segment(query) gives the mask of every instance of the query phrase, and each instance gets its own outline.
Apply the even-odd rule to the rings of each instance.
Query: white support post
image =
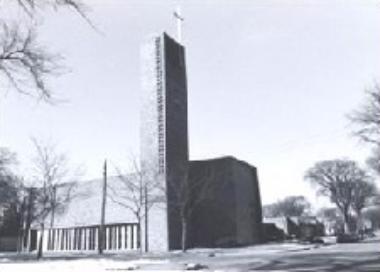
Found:
[[[122,247],[121,247],[123,250],[126,249],[125,238],[126,233],[125,232],[125,226],[122,226],[121,229],[121,243]]]
[[[46,251],[47,251],[48,234],[48,230],[45,229],[43,234],[41,235],[44,235],[43,239],[43,243],[42,247],[43,245],[43,250]]]
[[[134,242],[133,249],[137,249],[138,243],[138,230],[137,225],[134,225],[132,226],[134,234],[133,237],[134,235]]]
[[[84,250],[85,248],[85,234],[84,236],[85,232],[84,233],[85,229],[83,228],[81,228],[81,250]]]
[[[74,228],[70,230],[70,250],[73,250],[74,248],[74,232],[75,234],[74,230],[75,230]]]
[[[97,250],[99,249],[98,240],[99,242],[99,236],[98,238],[99,232],[99,228],[95,228],[94,234],[95,236],[94,245],[95,243],[94,249]]]
[[[105,245],[106,243],[106,248],[104,249],[109,249],[109,236],[110,228],[108,227],[106,227],[106,236],[105,234],[106,238],[106,242]]]
[[[127,241],[126,249],[130,250],[131,248],[131,226],[129,225],[127,225],[126,230],[127,234],[126,232],[127,237],[126,241]]]
[[[114,238],[115,244],[114,246],[117,251],[118,247],[118,227],[117,226],[113,227],[115,228],[114,235],[115,233],[115,240]]]
[[[57,239],[58,237],[57,241],[58,239],[57,246],[57,250],[59,251],[61,250],[61,246],[62,236],[61,238],[62,231],[61,229],[57,229]]]

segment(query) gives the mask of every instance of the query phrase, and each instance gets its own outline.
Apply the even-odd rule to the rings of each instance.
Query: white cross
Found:
[[[182,40],[182,24],[184,20],[184,19],[181,14],[180,7],[177,7],[177,9],[173,14],[175,18],[177,21],[177,39],[180,44]]]

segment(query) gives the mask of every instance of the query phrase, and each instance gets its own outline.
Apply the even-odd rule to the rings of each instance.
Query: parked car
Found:
[[[337,235],[337,243],[356,243],[360,241],[360,239],[359,235],[355,234],[346,234],[342,233]]]

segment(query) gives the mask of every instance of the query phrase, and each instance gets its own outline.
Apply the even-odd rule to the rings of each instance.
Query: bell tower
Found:
[[[141,128],[141,164],[143,171],[152,173],[151,178],[156,179],[163,191],[162,202],[153,205],[148,214],[148,238],[149,250],[160,251],[178,248],[180,241],[180,223],[177,212],[173,204],[176,196],[176,186],[186,179],[188,168],[188,127],[187,104],[187,83],[185,57],[185,48],[179,43],[165,33],[148,38],[142,48],[142,95]]]

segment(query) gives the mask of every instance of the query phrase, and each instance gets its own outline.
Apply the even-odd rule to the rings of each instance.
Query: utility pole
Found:
[[[144,196],[145,204],[144,202],[145,224],[145,231],[144,235],[145,243],[145,252],[148,252],[149,250],[148,237],[148,217],[148,197],[147,186],[145,183],[144,188]]]
[[[105,210],[106,206],[107,190],[107,160],[104,161],[103,175],[103,179],[102,196],[101,218],[100,227],[99,225],[98,242],[98,248],[99,254],[102,254],[105,247],[105,237]]]

